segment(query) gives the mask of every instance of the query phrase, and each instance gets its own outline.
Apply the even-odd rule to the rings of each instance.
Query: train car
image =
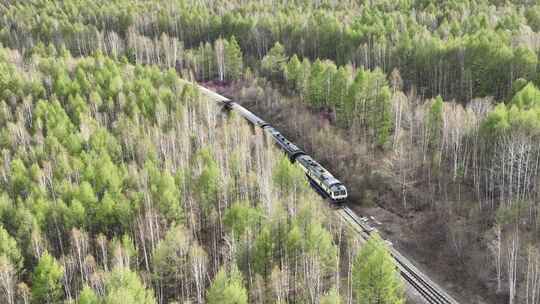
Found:
[[[305,152],[293,143],[286,138],[278,131],[270,125],[268,125],[263,128],[265,132],[272,136],[277,144],[289,157],[290,161],[294,163],[295,159],[300,155],[306,154]]]
[[[337,179],[327,170],[318,163],[310,156],[305,154],[297,157],[296,160],[304,171],[308,177],[314,184],[317,187],[327,195],[332,201],[336,202],[340,202],[345,200],[348,195],[347,190],[344,184]]]
[[[277,130],[269,124],[245,108],[238,104],[229,100],[222,100],[227,108],[235,111],[250,122],[256,127],[259,127],[272,137],[276,143],[288,156],[292,163],[297,161],[306,174],[311,184],[321,193],[335,202],[340,202],[345,200],[348,195],[346,187],[327,170],[314,160],[297,146],[286,138]]]
[[[211,99],[217,102],[221,102],[225,104],[229,103],[232,101],[230,99],[219,94],[203,86],[199,85],[197,85],[198,89],[207,96]]]
[[[232,109],[232,105],[234,102],[228,99],[227,100],[223,100],[221,101],[228,110]]]
[[[248,110],[237,103],[231,101],[228,105],[232,110],[236,111],[242,116],[249,121],[255,126],[257,126],[263,128],[269,125],[269,124]]]

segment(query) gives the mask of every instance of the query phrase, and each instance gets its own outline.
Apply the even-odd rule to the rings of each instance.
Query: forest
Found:
[[[26,61],[16,50],[2,49],[0,53],[2,99],[0,140],[2,153],[0,211],[0,298],[3,303],[240,303],[290,302],[327,303],[349,302],[383,292],[388,301],[403,302],[402,286],[383,241],[375,236],[364,250],[359,250],[357,238],[335,218],[321,198],[310,189],[302,172],[264,138],[262,133],[252,134],[252,130],[240,116],[224,113],[216,102],[201,94],[196,86],[178,77],[175,71],[114,60],[98,52],[93,56],[73,57],[67,52],[40,55],[36,52]],[[374,275],[380,282],[378,287],[367,283]],[[375,267],[383,272],[370,273]]]
[[[384,242],[375,236],[368,246],[359,246],[353,234],[337,220],[329,207],[309,188],[301,171],[239,117],[227,114],[191,84],[196,81],[244,104],[276,126],[338,176],[350,188],[349,206],[363,213],[378,208],[392,214],[410,237],[385,228],[380,233],[393,239],[394,245],[417,259],[465,303],[540,303],[540,72],[537,67],[540,48],[540,2],[524,0],[347,0],[166,1],[80,0],[57,2],[38,0],[25,2],[8,0],[0,3],[0,246],[0,300],[7,303],[228,303],[361,303],[398,303],[403,301],[403,287],[387,260]],[[383,268],[384,278],[369,278],[370,267]],[[383,290],[384,300],[369,296]],[[367,279],[381,284],[365,285]]]

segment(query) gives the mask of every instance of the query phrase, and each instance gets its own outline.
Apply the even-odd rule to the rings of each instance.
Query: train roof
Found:
[[[309,155],[302,155],[297,158],[297,161],[301,162],[307,169],[311,171],[313,175],[324,183],[329,188],[336,185],[344,185],[340,181],[333,176],[330,172],[317,162]]]
[[[269,124],[256,115],[242,106],[235,102],[231,102],[233,103],[230,103],[231,108],[238,111],[241,115],[252,123],[257,126],[265,126]]]
[[[278,131],[274,128],[270,126],[267,126],[266,128],[265,126],[265,130],[271,133],[281,147],[287,151],[288,153],[293,154],[301,152],[303,153],[303,151],[297,146],[286,138]]]
[[[230,99],[219,94],[203,86],[199,85],[197,85],[197,86],[200,91],[211,99],[215,100],[216,101],[226,103],[231,102],[231,100]]]

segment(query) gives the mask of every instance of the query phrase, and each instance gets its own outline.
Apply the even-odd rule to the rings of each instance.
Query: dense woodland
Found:
[[[305,110],[286,113],[287,133],[348,183],[354,205],[378,205],[404,217],[418,215],[433,218],[440,241],[437,247],[452,264],[459,289],[466,289],[458,274],[466,273],[482,287],[479,291],[490,301],[504,303],[540,303],[540,144],[540,72],[537,68],[540,45],[540,4],[535,1],[466,0],[438,1],[421,0],[219,1],[112,1],[82,0],[61,2],[39,1],[3,1],[0,5],[0,41],[4,47],[0,63],[1,226],[0,266],[5,297],[8,303],[74,301],[115,303],[118,297],[150,302],[221,302],[235,298],[232,303],[257,302],[362,303],[364,288],[356,247],[326,208],[313,208],[313,204],[323,204],[308,188],[301,173],[237,117],[228,118],[182,79],[217,84],[232,97],[255,103],[264,119],[281,106]]]
[[[17,51],[2,49],[0,55],[2,100],[0,104],[2,153],[0,211],[0,298],[3,303],[204,303],[283,303],[287,302],[330,303],[359,302],[382,293],[392,302],[403,301],[401,285],[382,240],[376,236],[364,250],[358,251],[358,241],[331,213],[322,200],[309,187],[301,170],[289,162],[260,131],[256,133],[237,115],[229,115],[215,102],[202,95],[194,85],[180,79],[174,71],[116,61],[99,54],[76,59],[67,53],[42,56],[36,53],[25,62]],[[377,287],[369,284],[374,278],[381,282]]]

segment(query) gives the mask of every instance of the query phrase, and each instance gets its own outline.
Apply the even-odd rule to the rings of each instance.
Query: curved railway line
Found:
[[[391,246],[388,246],[390,253],[394,259],[396,266],[404,280],[420,293],[426,302],[430,304],[458,304],[458,302],[454,299],[435,283],[431,280],[417,268],[405,257],[401,253]],[[358,232],[362,241],[367,241],[370,235],[375,229],[365,223],[348,207],[344,206],[343,208],[338,209],[338,214]]]
[[[391,245],[389,245],[388,249],[395,262],[396,267],[405,281],[422,296],[426,303],[433,304],[458,304],[458,302],[417,268],[404,256]],[[199,86],[202,91],[218,102],[221,102],[227,108],[236,112],[256,127],[266,128],[270,134],[272,134],[278,146],[287,154],[293,163],[298,154],[301,157],[308,156],[295,145],[282,136],[277,130],[248,110],[240,105],[206,88]],[[376,229],[371,226],[348,207],[344,206],[337,209],[337,212],[341,219],[350,225],[352,229],[358,232],[361,241],[365,242]],[[312,185],[317,184],[317,180],[313,180],[312,175],[309,174],[311,169],[300,161],[299,163],[301,167],[305,167],[306,175]],[[328,198],[332,201],[337,201],[333,195],[334,192],[322,191],[322,193],[326,193]],[[323,172],[333,178],[329,171]],[[312,163],[319,164],[312,160]],[[329,178],[323,178],[324,181]],[[324,190],[320,188],[315,190]],[[317,168],[315,170],[322,170]],[[322,169],[327,170],[323,168],[319,165]]]

